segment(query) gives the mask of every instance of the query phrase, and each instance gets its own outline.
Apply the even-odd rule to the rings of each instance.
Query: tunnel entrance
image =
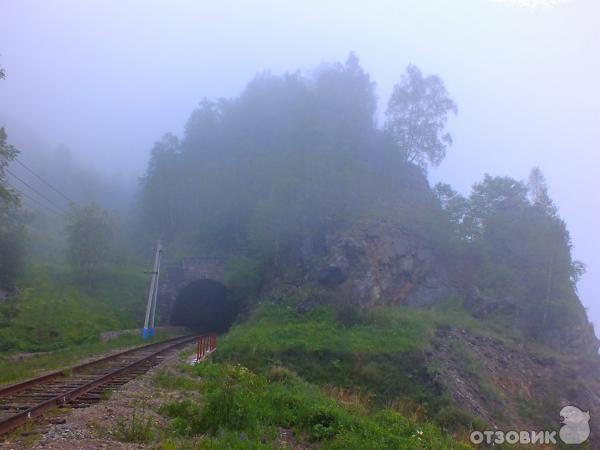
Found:
[[[208,279],[193,281],[180,291],[175,300],[173,307],[171,318],[172,325],[185,326],[199,333],[219,333],[227,331],[239,311],[236,303],[231,300],[228,290],[224,285],[216,281]]]

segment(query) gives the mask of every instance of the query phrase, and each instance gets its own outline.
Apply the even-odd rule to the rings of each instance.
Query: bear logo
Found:
[[[590,419],[589,412],[582,412],[579,408],[572,406],[565,406],[560,412],[562,426],[559,432],[561,440],[566,444],[580,444],[586,441],[590,434],[590,428],[588,423]]]

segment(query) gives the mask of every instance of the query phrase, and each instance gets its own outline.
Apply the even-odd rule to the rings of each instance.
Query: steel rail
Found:
[[[0,388],[0,397],[3,397],[9,394],[12,394],[36,385],[56,378],[65,377],[71,374],[76,374],[84,369],[110,361],[119,357],[152,347],[186,338],[191,336],[182,336],[136,347],[84,363],[83,364],[56,371],[51,373]]]
[[[186,344],[195,340],[197,336],[173,339],[159,343],[146,346],[136,347],[137,351],[161,344],[175,342],[161,349],[135,361],[127,365],[111,371],[83,385],[62,393],[0,421],[0,435],[8,432],[26,423],[31,420],[40,416],[48,410],[65,404],[76,399],[93,390],[107,383],[120,375],[132,370],[152,359],[182,345]],[[127,351],[113,356],[113,358],[123,354],[132,353],[132,351]],[[30,385],[37,384],[31,382],[36,380],[29,380]],[[102,358],[105,362],[108,358]],[[89,367],[89,362],[85,365]]]

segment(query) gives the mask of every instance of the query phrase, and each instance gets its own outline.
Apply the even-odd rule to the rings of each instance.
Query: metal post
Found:
[[[160,261],[160,256],[162,248],[162,244],[160,240],[157,241],[157,245],[154,263],[154,268],[152,274],[150,289],[148,297],[147,306],[143,331],[143,338],[148,339],[150,317],[154,298],[154,292],[156,288],[157,274]]]
[[[155,321],[155,316],[156,312],[159,289],[160,272],[162,253],[162,242],[158,240],[157,244],[158,254],[158,264],[156,268],[156,275],[154,289],[154,293],[151,313],[150,320],[149,329],[150,337],[154,337]]]

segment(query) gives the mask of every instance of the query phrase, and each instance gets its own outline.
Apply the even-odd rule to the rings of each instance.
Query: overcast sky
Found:
[[[107,173],[119,172],[130,177],[141,175],[152,143],[168,130],[180,135],[189,113],[203,97],[235,97],[254,74],[267,68],[276,73],[299,68],[308,70],[325,61],[343,60],[354,50],[376,83],[382,110],[395,83],[408,63],[416,64],[426,73],[439,73],[459,107],[459,115],[450,125],[455,142],[442,166],[429,174],[432,181],[447,180],[464,194],[485,172],[525,179],[531,167],[540,165],[573,236],[576,257],[588,263],[588,272],[580,284],[580,293],[593,321],[600,327],[600,213],[598,133],[600,126],[600,0],[534,0],[294,1],[157,1],[3,0],[0,4],[0,65],[6,69],[7,79],[0,84],[0,125],[6,125],[10,139],[22,149],[24,159],[37,148],[66,144],[83,162]]]

